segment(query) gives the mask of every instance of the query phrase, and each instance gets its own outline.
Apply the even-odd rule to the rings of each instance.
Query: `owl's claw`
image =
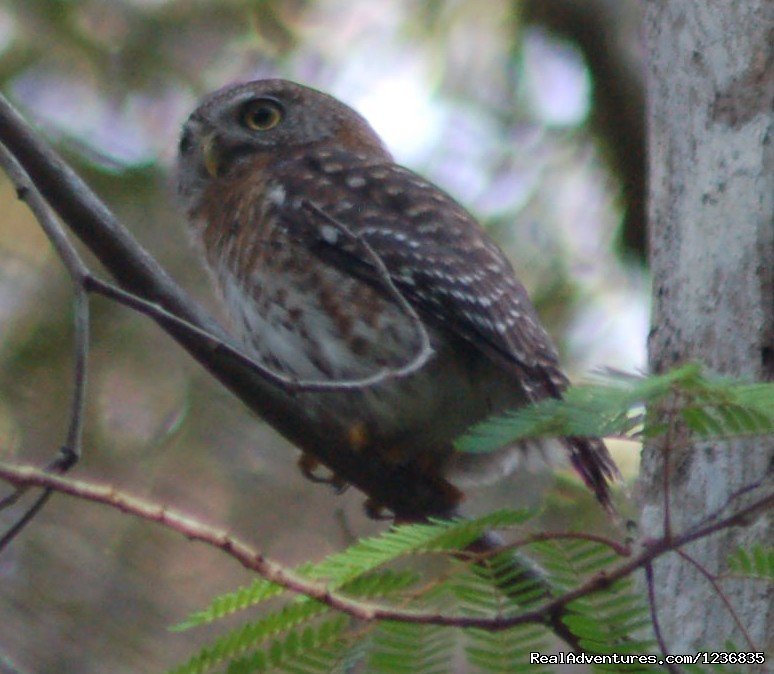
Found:
[[[307,454],[302,454],[298,461],[298,465],[301,472],[304,477],[314,483],[331,485],[337,495],[341,494],[347,489],[349,485],[344,479],[332,472],[327,476],[318,475],[315,471],[319,468],[321,464],[317,459]]]
[[[386,507],[369,498],[364,502],[364,510],[369,519],[381,521],[394,519],[392,515],[391,515]]]

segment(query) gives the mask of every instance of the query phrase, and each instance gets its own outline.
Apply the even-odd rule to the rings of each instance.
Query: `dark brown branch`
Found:
[[[167,307],[100,279],[87,269],[33,182],[11,157],[9,172],[15,183],[20,197],[36,205],[36,212],[70,272],[78,294],[86,299],[86,293],[95,292],[149,316],[183,344],[187,338],[199,351],[192,351],[196,357],[204,351],[208,358],[205,364],[211,363],[216,355],[225,355],[267,384],[274,384],[280,389],[271,393],[291,395],[291,404],[304,388],[338,391],[372,385],[390,377],[407,376],[423,365],[432,355],[429,336],[422,321],[392,281],[383,262],[370,246],[339,223],[334,223],[346,236],[363,246],[386,288],[415,324],[420,345],[411,360],[399,368],[385,371],[359,381],[313,382],[298,382],[266,368],[227,342],[226,338],[173,313]],[[447,516],[454,514],[455,491],[440,479],[427,478],[409,466],[390,466],[379,462],[379,451],[365,452],[360,448],[359,456],[355,454],[356,469],[366,461],[365,468],[372,469],[368,477],[376,476],[376,486],[384,486],[395,499],[381,502],[379,492],[364,490],[379,504],[391,508],[402,521],[422,519],[428,515]],[[3,538],[2,546],[6,544],[35,516],[51,494],[46,490]],[[552,614],[550,624],[559,637],[566,640],[572,648],[578,649],[576,641],[561,621],[561,610]],[[430,498],[440,497],[438,506],[406,500],[417,483],[428,492]],[[529,564],[524,567],[517,555],[512,562],[515,572],[536,576],[535,581],[546,583],[540,573]],[[73,414],[71,428],[77,428],[78,415]],[[393,478],[389,483],[378,483],[380,473],[383,478]],[[10,504],[20,494],[20,490],[5,501]],[[346,460],[347,456],[340,451],[333,456]],[[73,184],[74,189],[87,189],[83,184]],[[65,457],[74,460],[78,455],[63,453]],[[340,434],[348,430],[333,426]],[[480,542],[489,542],[489,537],[483,536]],[[336,463],[328,462],[336,470]],[[550,595],[546,586],[546,597]]]
[[[0,478],[18,487],[31,486],[46,488],[86,500],[106,505],[125,513],[160,524],[189,538],[223,551],[248,569],[293,592],[301,593],[360,620],[394,620],[408,623],[483,629],[495,632],[528,623],[546,624],[570,602],[603,589],[643,568],[665,554],[724,529],[748,523],[751,517],[774,505],[774,494],[769,494],[723,519],[719,519],[700,529],[674,535],[669,539],[664,537],[648,542],[640,553],[604,572],[595,575],[574,589],[546,602],[537,608],[517,615],[488,617],[451,615],[440,613],[396,609],[354,599],[328,588],[325,584],[305,578],[269,559],[246,543],[223,530],[204,524],[198,520],[158,504],[131,496],[112,487],[72,480],[31,467],[0,462]]]
[[[652,563],[648,562],[644,566],[651,621],[656,639],[661,653],[665,656],[669,654],[660,626],[658,615],[655,593],[653,567]],[[674,663],[665,662],[665,665],[672,674],[679,674],[679,670]]]
[[[6,100],[0,97],[0,140],[20,163],[36,187],[62,220],[95,255],[124,290],[157,305],[200,331],[193,331],[183,325],[153,317],[163,328],[215,377],[256,413],[292,442],[330,468],[334,473],[363,491],[373,500],[405,520],[415,520],[430,516],[448,516],[454,512],[456,494],[443,480],[426,475],[412,465],[393,465],[380,461],[376,452],[354,452],[349,443],[349,429],[334,419],[312,418],[309,397],[326,393],[291,393],[255,372],[231,354],[217,348],[204,334],[213,335],[228,345],[229,340],[220,326],[195,303],[139,244],[89,188],[27,124]],[[25,187],[17,185],[22,197]]]

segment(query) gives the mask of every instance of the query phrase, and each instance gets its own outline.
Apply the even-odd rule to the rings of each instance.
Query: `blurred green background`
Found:
[[[60,150],[172,274],[217,314],[218,308],[175,203],[170,177],[181,123],[203,93],[234,81],[274,75],[293,79],[334,94],[365,114],[401,162],[439,183],[479,216],[507,251],[558,344],[573,380],[604,366],[633,370],[644,367],[648,314],[647,277],[643,262],[643,99],[638,6],[635,0],[283,0],[218,2],[170,0],[0,0],[0,88]],[[295,451],[223,390],[147,319],[95,298],[84,459],[75,472],[181,508],[229,528],[287,564],[317,558],[385,525],[367,521],[361,511],[362,495],[350,490],[341,496],[302,480],[295,467]],[[95,506],[56,496],[33,524],[0,559],[0,672],[161,672],[213,635],[205,631],[171,635],[164,630],[215,595],[249,579],[237,565],[165,531]],[[42,464],[52,457],[65,435],[72,374],[72,294],[66,274],[36,224],[4,178],[0,179],[0,458]],[[572,479],[559,479],[546,517],[556,526],[599,522],[598,510]],[[539,502],[535,485],[551,479],[528,471],[471,497],[471,509]],[[637,473],[638,447],[612,447],[626,477]],[[0,524],[7,526],[19,510],[0,514]]]

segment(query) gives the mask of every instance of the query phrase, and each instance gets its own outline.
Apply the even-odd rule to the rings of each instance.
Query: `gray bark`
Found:
[[[653,316],[649,347],[651,371],[660,372],[688,360],[700,361],[715,372],[756,380],[773,380],[774,371],[774,145],[772,141],[772,106],[774,99],[774,11],[773,1],[713,2],[709,0],[656,0],[649,2],[645,25],[648,54],[648,112],[650,189],[649,238],[653,280]],[[681,531],[723,504],[737,490],[770,474],[774,465],[774,437],[746,441],[701,443],[671,453],[671,511],[673,531]],[[658,612],[667,644],[672,653],[689,653],[698,649],[721,650],[728,638],[744,651],[749,646],[718,595],[703,576],[675,554],[655,566]],[[758,648],[771,650],[773,608],[770,584],[723,580],[722,586]],[[727,556],[737,547],[774,540],[771,515],[764,514],[747,528],[729,530],[686,549],[712,573],[725,572]],[[643,451],[641,486],[643,534],[661,535],[664,515],[663,454],[656,445]]]

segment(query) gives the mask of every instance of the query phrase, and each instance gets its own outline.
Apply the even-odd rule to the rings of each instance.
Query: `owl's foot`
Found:
[[[311,455],[303,453],[298,461],[298,465],[301,472],[304,477],[314,483],[331,485],[337,495],[344,492],[349,485],[344,479],[332,472],[326,476],[318,475],[316,472],[321,465],[319,461]]]
[[[394,519],[392,515],[388,509],[374,500],[370,498],[364,502],[364,510],[369,519],[381,521]]]

